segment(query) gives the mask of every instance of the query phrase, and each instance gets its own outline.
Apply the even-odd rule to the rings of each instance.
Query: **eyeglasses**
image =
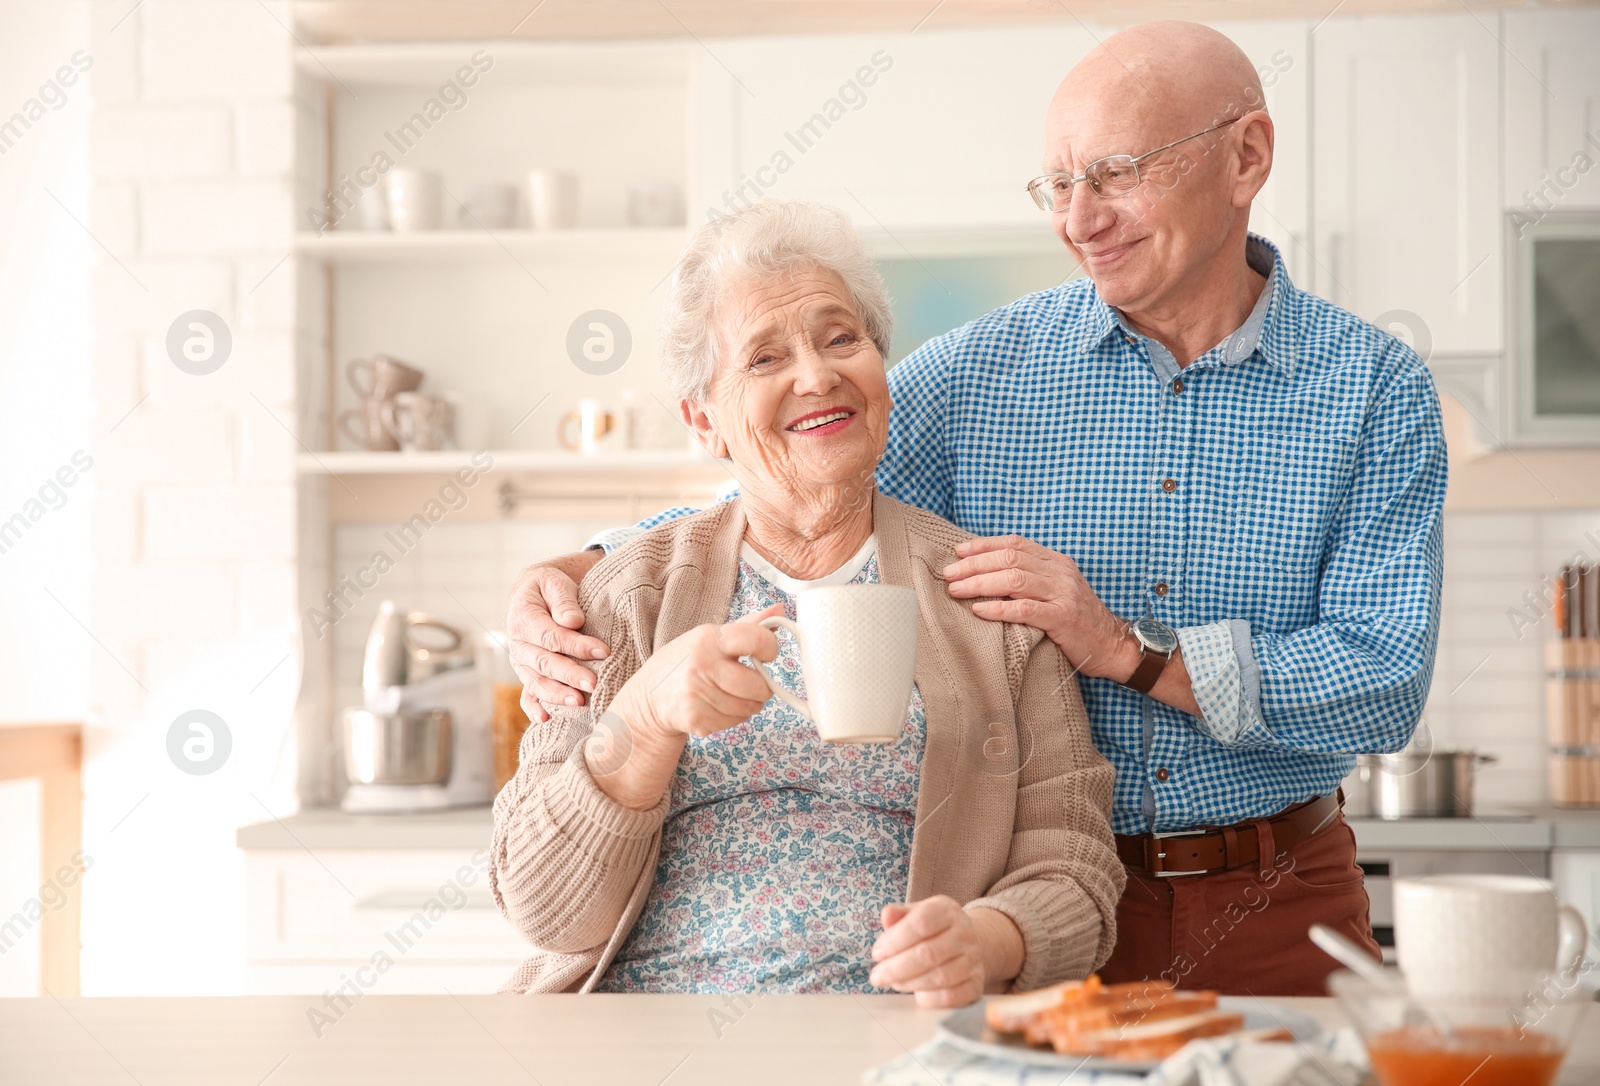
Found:
[[[1218,130],[1241,119],[1241,115],[1137,156],[1115,155],[1102,158],[1088,164],[1083,175],[1075,177],[1068,173],[1051,173],[1034,179],[1027,184],[1027,190],[1039,208],[1048,212],[1063,212],[1069,209],[1074,189],[1079,182],[1087,181],[1095,194],[1103,198],[1122,197],[1134,191],[1144,181],[1139,169],[1139,163],[1161,152],[1188,141]]]

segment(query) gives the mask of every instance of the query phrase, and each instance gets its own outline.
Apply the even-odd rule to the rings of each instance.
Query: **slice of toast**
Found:
[[[1045,988],[1015,994],[990,997],[985,1004],[985,1019],[989,1028],[1001,1033],[1022,1033],[1038,1013],[1061,1004],[1074,996],[1083,994],[1086,987],[1096,990],[1101,986],[1098,977],[1093,975],[1086,981],[1068,981]]]
[[[1061,1034],[1059,1044],[1052,1038],[1052,1045],[1058,1053],[1070,1055],[1093,1055],[1129,1061],[1160,1061],[1175,1053],[1192,1039],[1222,1035],[1239,1030],[1243,1025],[1243,1014],[1210,1009],[1174,1018],[1166,1018],[1090,1032]]]

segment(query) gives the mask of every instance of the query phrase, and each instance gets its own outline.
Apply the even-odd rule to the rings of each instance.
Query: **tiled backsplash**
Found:
[[[1498,764],[1479,769],[1477,807],[1483,811],[1545,803],[1547,796],[1544,707],[1544,645],[1554,632],[1543,601],[1545,581],[1578,555],[1592,562],[1600,558],[1600,548],[1586,534],[1600,538],[1600,513],[1448,513],[1445,522],[1445,571],[1439,651],[1432,692],[1424,717],[1436,744],[1475,748],[1499,757]]]
[[[1552,632],[1548,617],[1530,609],[1526,593],[1542,601],[1542,581],[1579,553],[1600,560],[1600,547],[1584,536],[1591,531],[1600,539],[1600,514],[1463,513],[1446,515],[1445,581],[1440,642],[1432,692],[1424,718],[1436,744],[1472,747],[1498,755],[1498,764],[1480,769],[1478,804],[1484,810],[1544,803],[1547,793],[1545,771],[1543,645]],[[570,521],[439,524],[405,556],[333,628],[336,705],[358,703],[362,645],[380,599],[391,598],[404,607],[423,610],[471,631],[502,628],[511,584],[529,561],[573,550],[608,521]],[[375,550],[395,550],[383,539],[387,525],[342,525],[335,533],[335,571],[349,573],[367,564]]]
[[[510,590],[519,573],[531,562],[578,549],[594,532],[617,525],[614,521],[561,521],[437,524],[397,561],[344,615],[326,635],[334,637],[334,705],[359,705],[363,646],[380,601],[392,598],[401,608],[425,611],[474,635],[485,629],[503,630]],[[384,537],[393,524],[344,524],[334,531],[334,573],[348,575],[370,564],[374,552],[398,553],[395,545]]]

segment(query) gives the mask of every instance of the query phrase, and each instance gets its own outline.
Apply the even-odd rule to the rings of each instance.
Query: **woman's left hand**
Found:
[[[968,911],[950,897],[939,895],[910,904],[889,903],[882,910],[884,929],[872,948],[875,964],[869,979],[874,985],[915,993],[919,1007],[953,1007],[967,1005],[980,997],[989,984],[1007,981],[1021,972],[1022,937],[1008,916],[986,909]]]

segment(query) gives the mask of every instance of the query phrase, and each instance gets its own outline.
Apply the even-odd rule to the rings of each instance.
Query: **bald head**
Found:
[[[1081,108],[1097,113],[1110,108],[1159,127],[1170,127],[1176,134],[1171,139],[1236,115],[1265,108],[1264,94],[1256,68],[1232,40],[1212,28],[1192,22],[1162,21],[1135,26],[1112,36],[1091,51],[1063,80],[1051,110]]]
[[[1106,194],[1087,181],[1077,183],[1052,218],[1053,227],[1094,280],[1101,298],[1133,319],[1140,312],[1170,311],[1217,279],[1218,268],[1248,276],[1245,253],[1250,205],[1272,168],[1273,132],[1258,71],[1241,49],[1223,34],[1194,22],[1164,21],[1136,26],[1110,37],[1084,57],[1059,85],[1047,117],[1044,172],[1081,177],[1091,163],[1121,155],[1137,160],[1121,167],[1123,178],[1137,170],[1134,188]]]

